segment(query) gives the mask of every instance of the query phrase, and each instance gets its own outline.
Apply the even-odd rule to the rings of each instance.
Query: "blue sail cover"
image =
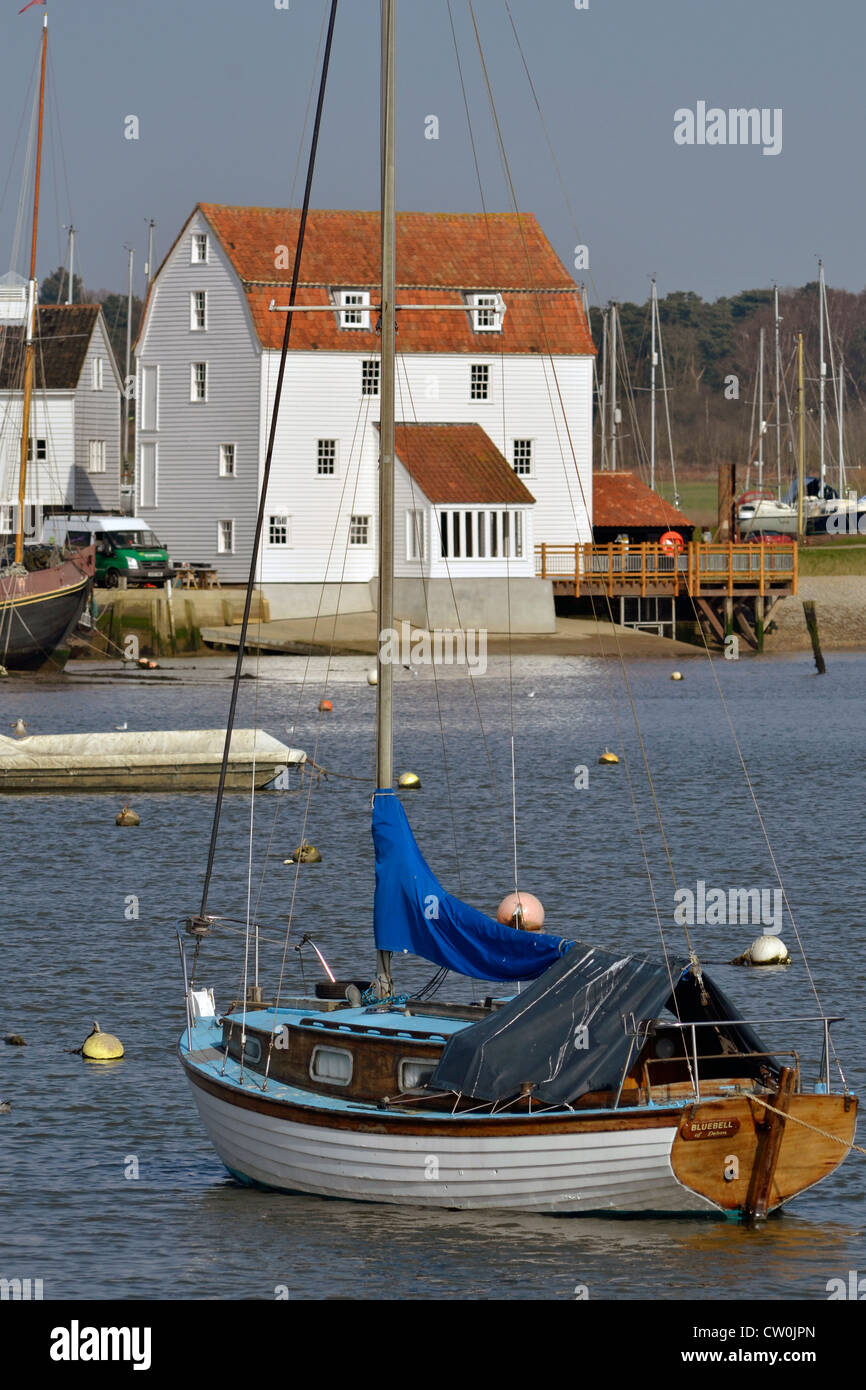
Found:
[[[519,931],[499,923],[444,890],[422,856],[395,791],[379,790],[374,795],[372,827],[376,864],[376,882],[374,902],[374,929],[377,948],[384,951],[410,952],[463,975],[496,982],[535,978],[548,970],[573,943],[568,940],[536,932]]]

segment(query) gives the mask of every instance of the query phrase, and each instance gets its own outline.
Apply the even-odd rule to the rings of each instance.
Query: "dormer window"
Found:
[[[337,292],[337,302],[340,308],[339,325],[341,329],[357,329],[370,331],[370,292],[365,290],[342,290]]]
[[[501,332],[504,312],[504,304],[500,295],[491,293],[474,293],[466,296],[467,303],[471,310],[473,332]]]

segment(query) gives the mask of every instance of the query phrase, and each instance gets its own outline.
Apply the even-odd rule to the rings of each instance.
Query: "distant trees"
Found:
[[[101,303],[111,342],[121,373],[124,369],[127,319],[127,295],[102,289],[95,291],[86,288],[77,273],[74,277],[74,287],[73,302],[78,303]],[[58,266],[56,270],[42,280],[39,289],[39,302],[43,304],[65,303],[68,297],[68,274],[64,266]],[[143,309],[143,301],[133,295],[132,306],[132,329],[131,338],[134,345],[139,330]]]

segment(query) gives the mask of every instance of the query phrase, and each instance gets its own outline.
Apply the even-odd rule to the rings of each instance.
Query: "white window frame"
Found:
[[[234,554],[236,543],[235,522],[233,518],[224,518],[217,521],[217,554]],[[231,543],[228,547],[224,543],[223,526],[231,526]]]
[[[141,421],[140,428],[142,432],[157,432],[159,428],[159,400],[160,368],[159,364],[140,365],[137,387],[139,391],[139,403],[141,410]],[[152,394],[149,400],[147,389],[147,383],[152,383]],[[152,413],[152,423],[148,423],[148,414],[149,406]]]
[[[224,478],[237,478],[237,446],[235,442],[228,441],[219,444],[219,477]],[[226,456],[225,452],[228,448],[232,451],[231,459],[232,459],[230,470],[226,465]]]
[[[190,264],[207,264],[209,259],[209,237],[207,233],[197,232],[193,232],[191,236],[191,241]],[[200,255],[196,253],[203,248],[204,255]]]
[[[485,400],[490,400],[490,365],[486,363],[471,363],[470,368],[470,401]],[[478,374],[478,379],[483,386],[483,392],[476,394],[476,374]]]
[[[467,302],[471,310],[471,316],[473,331],[477,333],[501,333],[502,329],[505,306],[500,294],[493,292],[476,292],[467,296]]]
[[[209,379],[208,361],[190,362],[190,402],[200,404],[208,402]],[[204,367],[204,394],[203,396],[196,393],[197,380],[196,379],[196,367]]]
[[[536,460],[535,439],[531,437],[512,438],[511,451],[512,455],[511,462],[512,469],[517,476],[522,478],[535,476],[535,466]],[[528,445],[528,467],[518,469],[517,445]],[[523,458],[520,462],[524,464],[527,460]]]
[[[28,463],[48,462],[48,454],[47,437],[43,438],[34,435],[30,435],[28,442]],[[41,456],[39,446],[43,446]]]
[[[104,358],[97,356],[92,359],[92,389],[96,391],[100,391],[104,389]]]
[[[197,332],[207,331],[208,324],[207,301],[207,290],[192,290],[190,294],[190,331]],[[202,322],[197,321],[201,316]],[[197,302],[201,298],[201,305]]]
[[[337,292],[337,301],[340,308],[339,319],[339,328],[357,331],[370,331],[370,294],[369,290],[349,289],[344,289]]]
[[[0,532],[5,533],[12,533],[14,526],[13,504],[0,504]]]
[[[357,548],[369,547],[371,543],[372,519],[371,515],[357,514],[351,514],[349,520],[348,544]],[[353,532],[360,532],[363,526],[364,538],[360,539],[353,535]]]
[[[410,509],[406,513],[406,561],[424,563],[427,557],[426,532],[426,512],[422,509]]]
[[[339,442],[337,438],[324,437],[317,439],[316,477],[323,478],[332,478],[339,476]],[[320,468],[323,461],[321,450],[322,444],[333,444],[333,467],[332,471],[324,471]]]
[[[140,447],[138,488],[139,492],[139,505],[143,508],[156,508],[158,504],[158,444],[154,441],[142,441]],[[150,448],[153,452],[153,501],[146,501],[144,494],[145,475],[144,460],[144,452]]]
[[[287,513],[274,513],[268,515],[268,521],[267,544],[274,547],[291,548],[292,544],[292,515]],[[283,539],[274,539],[274,530],[281,528],[285,533]]]
[[[88,439],[88,459],[87,470],[89,474],[104,474],[106,470],[106,441],[102,439]],[[94,455],[97,459],[94,465]]]
[[[379,397],[381,388],[381,360],[377,357],[364,357],[361,362],[361,396]],[[373,376],[375,380],[375,390],[365,390],[365,380]],[[365,367],[370,369],[365,371]]]

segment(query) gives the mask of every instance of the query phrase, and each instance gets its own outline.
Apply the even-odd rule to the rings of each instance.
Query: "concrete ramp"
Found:
[[[0,791],[81,790],[110,791],[129,796],[144,791],[199,791],[217,787],[225,740],[224,729],[144,732],[124,731],[30,736],[18,739],[0,736]],[[287,746],[261,730],[235,729],[232,735],[226,782],[227,788],[249,790],[253,783],[259,789],[307,760],[304,751]]]

